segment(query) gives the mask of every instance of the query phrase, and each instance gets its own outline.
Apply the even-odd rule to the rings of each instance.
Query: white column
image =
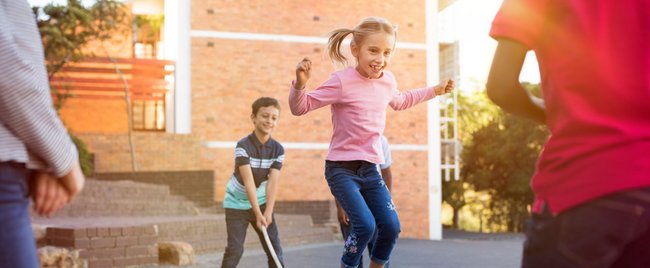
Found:
[[[180,134],[189,134],[192,130],[192,124],[191,117],[192,113],[191,82],[191,39],[190,35],[191,25],[191,0],[177,1],[179,0],[164,0],[165,22],[164,32],[165,40],[165,58],[176,61],[175,72],[175,88],[173,100],[173,119],[169,121],[173,123],[173,132]]]
[[[437,99],[435,99],[427,102],[428,166],[428,212],[429,228],[429,239],[434,240],[438,240],[442,239],[441,207],[442,200],[441,177],[441,148],[440,125],[440,106]],[[434,85],[438,83],[439,79],[439,53],[437,16],[438,12],[438,0],[426,0],[425,8],[426,16],[426,51],[427,67],[426,72],[428,85]]]

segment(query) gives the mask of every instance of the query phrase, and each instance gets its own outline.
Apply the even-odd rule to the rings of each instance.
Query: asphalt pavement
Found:
[[[451,231],[446,231],[443,235],[444,239],[439,241],[408,239],[399,239],[391,257],[391,268],[429,268],[433,267],[450,268],[500,268],[519,267],[520,263],[523,240],[523,236],[519,234],[482,234]],[[334,268],[338,267],[342,249],[342,242],[327,243],[296,246],[284,248],[285,267]],[[261,268],[266,267],[267,259],[262,249],[246,251],[238,267],[243,268]],[[183,266],[192,268],[207,267],[220,267],[223,252],[217,252],[197,256],[197,264],[190,266]],[[364,264],[367,268],[368,263],[367,252],[364,257]],[[158,267],[167,267],[163,265]]]

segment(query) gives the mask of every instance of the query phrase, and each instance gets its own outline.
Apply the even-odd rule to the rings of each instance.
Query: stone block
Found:
[[[159,263],[167,263],[175,265],[189,265],[195,263],[195,257],[194,250],[189,243],[183,242],[172,241],[172,242],[158,242],[159,256]]]

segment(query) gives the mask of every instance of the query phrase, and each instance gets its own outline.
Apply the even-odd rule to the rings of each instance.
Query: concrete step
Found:
[[[84,190],[78,195],[74,201],[55,214],[55,217],[75,217],[90,216],[94,217],[103,216],[153,216],[164,215],[168,216],[185,215],[190,216],[200,213],[197,205],[181,196],[170,195],[169,186],[134,182],[130,181],[104,181],[89,179],[86,183]]]

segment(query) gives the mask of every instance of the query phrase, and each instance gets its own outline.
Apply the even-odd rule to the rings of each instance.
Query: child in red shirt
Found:
[[[647,253],[650,243],[650,120],[650,2],[641,0],[618,1],[596,0],[505,0],[492,25],[491,35],[499,42],[487,84],[488,95],[498,105],[508,112],[527,117],[548,125],[551,135],[539,159],[531,184],[536,197],[532,224],[528,227],[523,262],[523,267],[650,267],[650,257]],[[541,71],[543,100],[531,96],[519,85],[518,78],[527,50],[535,50]]]

